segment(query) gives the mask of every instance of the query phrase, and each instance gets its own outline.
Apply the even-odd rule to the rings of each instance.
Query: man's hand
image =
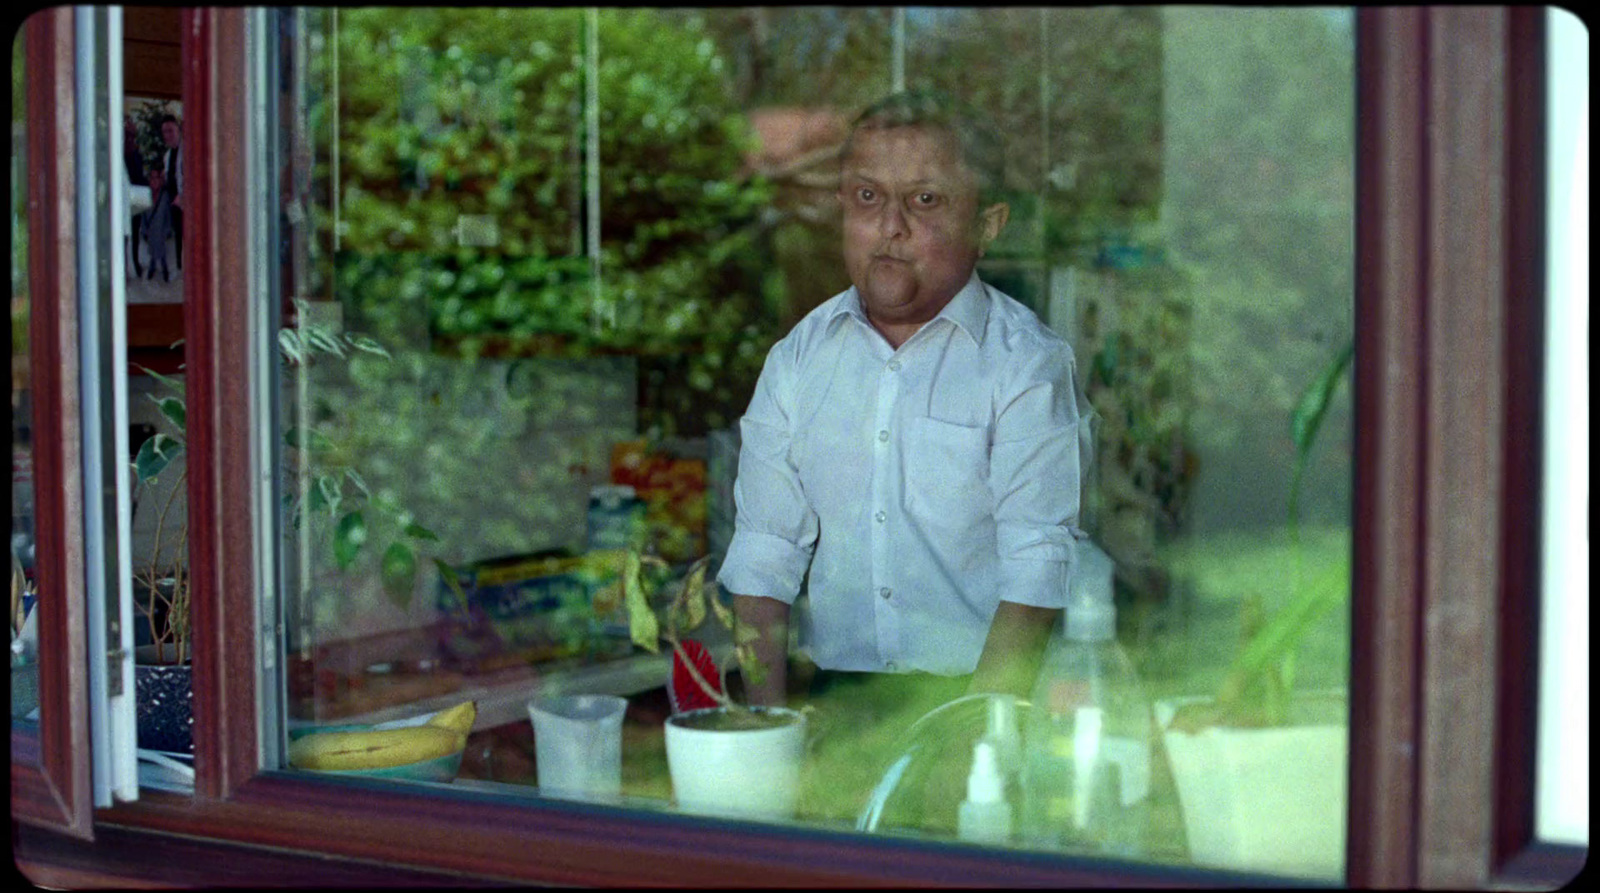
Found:
[[[772,598],[734,594],[733,609],[740,624],[754,627],[762,634],[754,644],[756,656],[767,672],[759,685],[752,684],[751,679],[745,678],[746,699],[751,706],[786,706],[786,695],[790,605]]]
[[[1001,600],[997,608],[980,658],[967,693],[1008,693],[1024,699],[1030,695],[1053,626],[1060,614],[1060,609],[1036,607]]]

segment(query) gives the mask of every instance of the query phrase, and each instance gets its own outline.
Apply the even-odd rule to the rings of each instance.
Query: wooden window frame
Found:
[[[1347,882],[1354,886],[1485,886],[1565,883],[1581,868],[1588,850],[1536,841],[1532,827],[1539,558],[1544,209],[1543,8],[1358,8],[1357,15],[1356,320],[1350,763]],[[220,408],[246,406],[249,346],[244,220],[245,186],[222,173],[243,168],[245,9],[184,10],[184,90],[191,144],[212,147],[210,158],[188,157],[185,175],[203,198],[190,208],[194,259],[185,271],[190,413],[190,509],[193,532],[197,786],[193,798],[147,791],[140,802],[95,813],[96,828],[191,837],[419,870],[542,883],[614,885],[648,881],[689,885],[948,884],[1063,885],[1236,884],[1246,879],[1220,872],[1126,865],[782,827],[757,827],[548,801],[525,803],[456,792],[341,785],[260,769],[257,758],[252,569],[257,560],[250,517],[227,506],[248,503],[250,431],[227,424]]]
[[[89,749],[82,451],[79,400],[74,143],[73,20],[70,6],[37,11],[24,22],[27,119],[27,202],[29,226],[29,380],[33,395],[32,425],[36,545],[35,577],[40,590],[38,615],[40,721],[36,730],[11,727],[12,817],[17,821],[54,829],[78,838],[92,838],[92,793],[88,753]]]

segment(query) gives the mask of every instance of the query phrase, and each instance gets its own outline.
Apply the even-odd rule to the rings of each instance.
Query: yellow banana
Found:
[[[476,717],[476,709],[475,702],[468,701],[438,713],[428,721],[427,725],[435,727],[450,729],[464,735],[471,733]]]
[[[297,768],[336,771],[387,768],[433,759],[459,751],[465,744],[465,734],[454,730],[431,725],[422,725],[392,729],[314,733],[289,742],[289,762]]]

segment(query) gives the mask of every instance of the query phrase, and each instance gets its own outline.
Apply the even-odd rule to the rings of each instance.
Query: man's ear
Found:
[[[978,241],[979,255],[982,256],[988,245],[994,241],[1003,229],[1009,217],[1009,205],[1000,201],[979,212]]]

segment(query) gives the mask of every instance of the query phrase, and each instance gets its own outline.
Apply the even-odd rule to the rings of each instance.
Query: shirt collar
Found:
[[[974,342],[981,345],[986,325],[989,307],[987,290],[974,269],[968,281],[933,319],[945,318],[969,335]],[[862,307],[858,290],[853,284],[843,295],[838,304],[829,315],[828,322],[830,329],[838,318],[853,316],[865,325],[871,325]]]

